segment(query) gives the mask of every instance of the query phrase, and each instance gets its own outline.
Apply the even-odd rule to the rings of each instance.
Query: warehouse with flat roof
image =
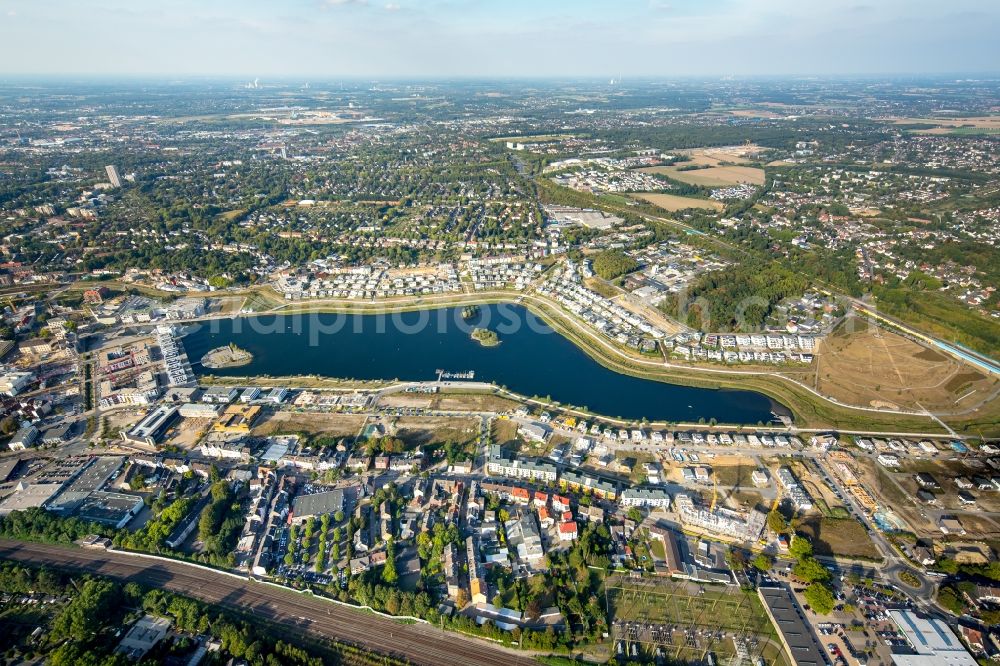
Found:
[[[786,586],[762,587],[757,589],[766,612],[777,629],[787,656],[791,662],[799,666],[826,666],[828,661],[824,652],[798,604]]]
[[[121,493],[99,491],[91,493],[80,505],[76,515],[81,519],[111,526],[117,529],[124,527],[135,516],[139,513],[144,504],[143,497]]]
[[[293,522],[300,522],[312,517],[334,514],[343,510],[344,502],[343,490],[331,490],[308,494],[300,494],[294,498],[292,508]]]
[[[904,652],[895,650],[892,655],[893,663],[899,666],[975,666],[978,662],[966,649],[948,625],[940,620],[921,616],[910,610],[890,610],[888,614],[906,638],[911,650]]]

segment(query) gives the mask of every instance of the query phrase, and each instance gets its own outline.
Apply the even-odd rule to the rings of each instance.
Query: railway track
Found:
[[[294,633],[335,640],[382,654],[429,666],[467,666],[471,664],[491,666],[518,666],[538,663],[532,659],[507,649],[424,624],[404,624],[382,616],[345,607],[320,598],[238,578],[179,562],[137,557],[113,552],[4,540],[0,540],[0,559],[4,559],[90,573],[126,582],[131,581],[177,593],[287,627]]]

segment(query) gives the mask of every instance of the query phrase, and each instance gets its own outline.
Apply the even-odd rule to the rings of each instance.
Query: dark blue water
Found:
[[[671,384],[619,374],[600,365],[521,306],[507,304],[481,307],[478,317],[464,322],[459,308],[381,315],[274,315],[217,320],[201,324],[181,340],[197,373],[236,376],[319,375],[349,379],[434,380],[438,369],[454,372],[475,371],[475,381],[492,382],[526,396],[549,396],[565,405],[581,406],[608,417],[689,422],[714,419],[722,423],[754,424],[773,420],[772,410],[787,414],[787,410],[763,395],[752,391],[706,389]],[[205,352],[232,341],[254,355],[252,364],[236,368],[207,370],[198,363]],[[481,325],[499,333],[501,345],[487,349],[470,338],[471,328]]]

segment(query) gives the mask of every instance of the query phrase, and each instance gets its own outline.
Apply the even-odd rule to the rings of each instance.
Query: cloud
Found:
[[[331,7],[339,7],[353,5],[365,6],[368,5],[368,0],[324,0],[324,5]]]
[[[398,3],[389,2],[384,7],[386,11],[393,12],[398,11],[402,8]]]

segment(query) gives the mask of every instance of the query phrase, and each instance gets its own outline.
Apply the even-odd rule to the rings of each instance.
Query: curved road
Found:
[[[375,614],[343,606],[321,598],[247,580],[185,563],[100,550],[13,541],[0,539],[0,558],[91,573],[122,581],[132,581],[184,595],[225,608],[259,617],[287,627],[294,633],[334,640],[427,666],[468,666],[472,664],[492,666],[525,666],[538,663],[531,658],[507,649],[424,624],[406,624]]]

